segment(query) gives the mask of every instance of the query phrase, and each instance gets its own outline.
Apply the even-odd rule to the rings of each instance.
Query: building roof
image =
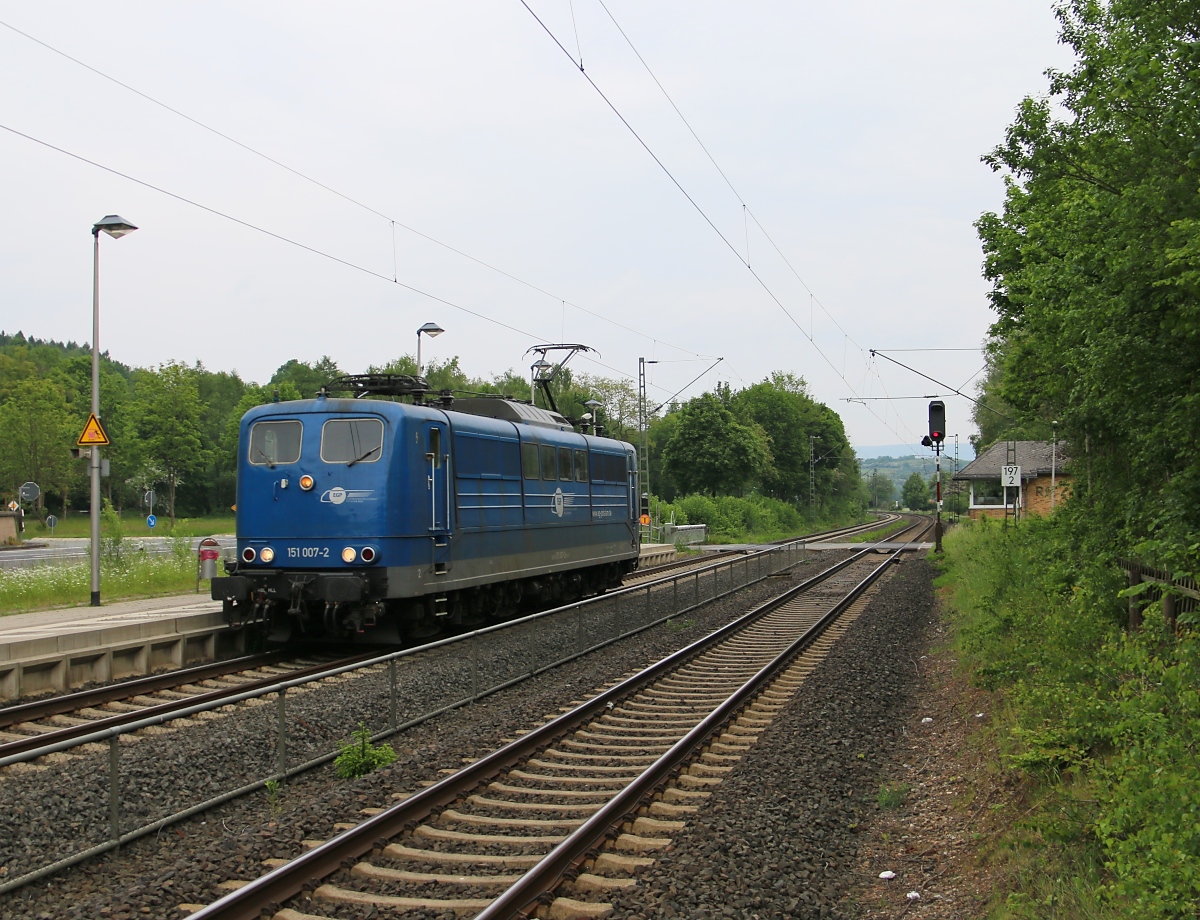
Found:
[[[1052,452],[1056,475],[1062,475],[1069,458],[1061,441],[1055,450],[1050,442],[1040,441],[1016,441],[1015,464],[1020,467],[1022,480],[1029,480],[1051,474]],[[959,480],[1000,479],[1002,469],[1008,462],[1007,441],[998,441],[977,458],[962,468],[953,478]]]

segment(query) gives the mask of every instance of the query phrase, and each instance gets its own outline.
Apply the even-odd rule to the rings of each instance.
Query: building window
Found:
[[[971,484],[971,503],[973,507],[982,507],[992,506],[1001,507],[1005,505],[1004,491],[999,478],[984,480],[973,480]]]

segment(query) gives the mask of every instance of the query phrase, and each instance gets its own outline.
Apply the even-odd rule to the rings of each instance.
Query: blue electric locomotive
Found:
[[[212,582],[212,598],[222,601],[231,624],[259,623],[275,642],[318,636],[391,643],[432,634],[447,624],[472,625],[604,591],[636,567],[639,551],[636,452],[627,442],[577,433],[562,415],[521,401],[497,398],[443,399],[433,404],[326,396],[323,390],[315,399],[268,404],[248,411],[241,422],[237,485],[237,561]]]

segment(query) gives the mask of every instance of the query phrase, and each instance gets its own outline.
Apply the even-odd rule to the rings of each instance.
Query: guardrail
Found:
[[[63,795],[91,784],[78,807],[76,839],[92,844],[70,853],[45,852],[43,864],[20,866],[20,857],[8,861],[9,877],[0,886],[0,895],[207,810],[332,761],[337,755],[305,695],[288,693],[316,681],[356,673],[359,679],[338,684],[343,696],[353,686],[373,743],[705,605],[792,566],[805,555],[803,539],[754,553],[734,557],[675,575],[411,649],[386,654],[302,678],[282,680],[268,686],[1,758],[0,769],[90,744],[107,746],[106,755],[88,754],[52,765],[59,770],[86,774],[62,783]],[[139,813],[151,812],[155,799],[170,799],[187,781],[166,751],[170,739],[158,737],[148,755],[134,760],[139,748],[121,744],[121,736],[241,703],[248,705],[272,696],[273,713],[265,714],[263,702],[235,714],[252,721],[250,737],[272,736],[270,753],[257,744],[252,752],[229,740],[231,730],[217,731],[212,757],[224,763],[241,752],[240,773],[258,778],[123,831],[123,817],[136,803]],[[36,821],[40,815],[9,810],[0,816],[0,824]],[[158,775],[147,776],[147,763],[155,755],[165,761]],[[9,777],[8,793],[18,797],[21,777]],[[11,840],[29,836],[26,826],[11,827]],[[516,642],[496,642],[500,634],[518,637]]]

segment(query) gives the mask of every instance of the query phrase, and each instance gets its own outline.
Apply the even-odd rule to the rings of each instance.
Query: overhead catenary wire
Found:
[[[743,264],[758,284],[802,335],[806,337],[820,356],[830,368],[845,384],[852,394],[857,395],[857,391],[845,376],[818,345],[813,334],[805,330],[770,287],[750,265],[747,259],[742,257],[736,248],[659,157],[588,73],[579,68],[574,58],[554,33],[529,5],[525,0],[518,0],[521,4],[547,35],[567,58],[579,71],[584,78],[645,151],[654,161],[668,178],[736,258]],[[903,437],[890,426],[886,421],[871,410],[869,406],[864,407],[899,438]],[[726,182],[733,188],[726,176]],[[709,153],[709,158],[715,162]],[[737,195],[736,188],[733,193]],[[609,16],[613,18],[610,11]],[[717,166],[719,172],[721,167]]]
[[[692,355],[695,360],[711,360],[714,356],[700,353],[665,341],[559,296],[537,285],[487,262],[392,217],[362,201],[182,111],[4,21],[0,19],[0,25],[55,54],[163,109],[195,126],[216,136],[359,208],[388,222],[391,227],[394,263],[397,261],[395,251],[395,228],[399,227],[410,233],[542,295],[561,302],[596,319],[651,341],[657,341],[673,350]],[[394,279],[398,278],[398,270],[394,267]],[[633,379],[631,375],[620,372],[624,376]]]
[[[403,288],[413,293],[526,337],[537,340],[545,338],[394,278],[370,268],[340,257],[237,217],[83,156],[1,123],[0,129],[14,135],[160,194],[307,252]],[[589,359],[592,363],[632,380],[632,375],[594,359]],[[663,392],[668,392],[667,387],[655,386]]]
[[[974,404],[991,412],[1009,421],[1016,421],[978,399],[972,397],[949,385],[892,358],[878,350],[872,349],[871,354],[884,358],[913,373],[950,390],[954,394],[966,399]]]
[[[698,134],[610,10],[603,0],[598,0],[600,5],[664,97],[742,207],[744,219],[748,215],[805,290],[834,324],[859,350],[865,356],[865,348],[850,336],[814,293],[764,227]],[[746,264],[750,266],[748,224],[746,228]]]

